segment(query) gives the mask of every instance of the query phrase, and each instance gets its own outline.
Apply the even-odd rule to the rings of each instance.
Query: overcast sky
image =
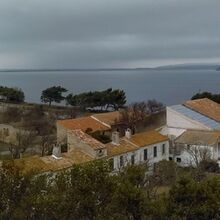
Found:
[[[168,64],[196,62],[220,62],[220,0],[0,0],[0,68],[88,68],[111,67],[147,67]]]

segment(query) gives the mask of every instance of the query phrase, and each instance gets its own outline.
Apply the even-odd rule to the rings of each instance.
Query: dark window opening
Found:
[[[154,146],[154,157],[157,157],[157,146]]]
[[[121,168],[124,164],[124,160],[123,156],[120,156],[120,166]]]
[[[165,144],[163,144],[162,147],[162,155],[166,154],[165,153]]]
[[[181,158],[176,158],[176,162],[181,163]]]
[[[144,160],[146,161],[148,158],[148,153],[147,149],[144,149]]]
[[[131,164],[133,165],[135,162],[135,155],[133,155],[135,154],[131,155]]]

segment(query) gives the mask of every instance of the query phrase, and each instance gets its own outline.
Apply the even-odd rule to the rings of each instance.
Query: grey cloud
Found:
[[[131,63],[146,62],[146,66],[150,65],[150,61],[160,64],[161,60],[196,59],[210,59],[211,56],[215,60],[220,57],[220,30],[218,27],[220,19],[220,15],[219,10],[220,4],[219,0],[183,0],[185,1],[174,0],[73,0],[0,0],[0,67],[14,68],[23,66],[28,68],[32,67],[36,68],[49,67],[69,68],[74,67],[78,68],[99,67],[130,66]],[[16,64],[16,57],[18,57]]]

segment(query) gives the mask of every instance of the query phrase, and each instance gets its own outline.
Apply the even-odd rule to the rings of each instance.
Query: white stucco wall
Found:
[[[129,152],[121,155],[114,156],[114,168],[115,170],[119,170],[121,168],[120,165],[120,156],[123,156],[124,158],[124,166],[129,163],[131,163],[131,157],[134,153],[135,157],[135,164],[140,164],[147,161],[144,161],[144,150],[147,149],[148,151],[148,158],[147,160],[150,166],[153,166],[153,164],[158,162],[162,160],[168,160],[169,158],[169,142],[167,141],[159,143],[153,145],[149,145],[141,148],[133,152]],[[157,146],[157,157],[154,157],[153,152],[154,154],[154,146]],[[165,152],[166,153],[162,154],[162,145],[165,144]]]
[[[161,133],[162,135],[166,135],[172,140],[175,136],[175,138],[179,136],[185,132],[187,130],[185,129],[179,128],[175,128],[164,126],[166,127],[164,127],[158,132]]]
[[[182,150],[180,155],[174,156],[173,158],[175,162],[179,165],[184,167],[191,166],[196,166],[195,157],[192,155],[196,155],[196,156],[198,159],[198,161],[201,161],[200,154],[200,153],[195,154],[195,149],[201,152],[201,155],[203,150],[208,150],[210,154],[210,158],[217,161],[218,159],[218,151],[217,146],[206,146],[198,145],[200,146],[195,145],[191,145],[190,148],[190,150],[187,150],[187,146],[184,147],[186,148]],[[180,158],[181,160],[181,162],[177,162],[177,158]]]
[[[213,129],[207,126],[206,126],[199,122],[189,118],[186,116],[177,112],[172,109],[168,107],[167,107],[166,111],[167,119],[167,127],[171,130],[169,130],[174,136],[175,134],[178,135],[180,131],[181,133],[181,129],[187,129],[204,130],[213,130]]]

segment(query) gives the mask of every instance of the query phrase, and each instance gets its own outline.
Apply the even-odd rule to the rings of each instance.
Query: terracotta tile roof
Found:
[[[156,131],[146,131],[148,132],[144,132],[133,135],[130,139],[125,138],[125,137],[120,139],[119,144],[120,145],[115,145],[111,143],[107,144],[106,145],[107,149],[107,153],[108,157],[113,157],[111,156],[119,155],[125,153],[134,151],[145,146],[146,146],[162,142],[168,140],[168,137],[163,135],[162,135]]]
[[[203,98],[203,99],[192,100],[188,101],[183,104],[184,105],[189,108],[206,116],[219,122],[220,122],[220,104],[217,103],[207,98]]]
[[[106,144],[107,150],[107,156],[110,157],[122,154],[129,152],[130,152],[134,151],[140,148],[141,147],[137,146],[126,140],[126,138],[122,138],[121,140],[120,138],[119,145],[115,145],[111,143]]]
[[[175,140],[176,143],[183,144],[199,145],[210,146],[214,145],[220,141],[220,132],[212,131],[205,131],[191,130],[187,130]]]
[[[97,120],[102,122],[110,126],[114,125],[117,118],[118,120],[120,116],[120,112],[118,111],[113,111],[115,112],[101,113],[92,115],[91,117],[96,118]]]
[[[82,142],[90,146],[94,149],[97,150],[97,149],[101,149],[105,148],[105,145],[100,142],[89,135],[83,132],[82,130],[78,129],[77,130],[73,130],[68,133],[70,133],[74,135]]]
[[[11,163],[11,162],[15,164],[15,166],[19,167],[24,173],[33,170],[43,173],[43,172],[56,171],[57,171],[69,168],[75,164],[79,164],[91,161],[93,158],[88,155],[77,149],[74,149],[67,153],[63,153],[61,159],[55,159],[51,156],[46,156],[42,157],[36,156],[28,157],[20,159],[17,159],[12,162],[13,161],[8,161],[5,163]]]
[[[88,128],[91,128],[93,132],[96,131],[100,130],[101,131],[109,130],[110,128],[106,126],[100,122],[99,122],[91,117],[81,117],[83,118],[69,119],[63,120],[59,120],[56,122],[60,125],[61,125],[66,128],[71,130],[80,129],[85,132]]]
[[[150,145],[165,141],[169,140],[168,139],[168,137],[163,135],[156,131],[152,130],[153,131],[141,132],[143,133],[138,133],[132,136],[129,140],[130,141],[135,144],[141,147],[148,145]]]

